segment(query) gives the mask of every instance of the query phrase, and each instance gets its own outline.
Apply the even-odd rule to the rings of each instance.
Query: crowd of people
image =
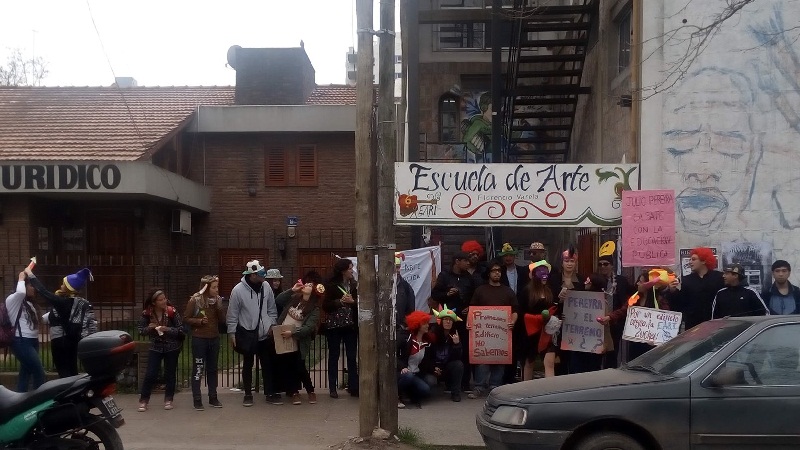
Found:
[[[791,265],[780,259],[772,265],[773,283],[760,294],[748,287],[743,267],[735,263],[717,272],[717,258],[709,248],[692,249],[689,275],[678,277],[668,268],[646,268],[633,283],[616,271],[614,242],[603,244],[597,257],[596,271],[585,276],[577,272],[579,254],[572,246],[559,253],[556,264],[548,263],[545,245],[536,241],[529,247],[530,265],[517,265],[519,251],[506,242],[495,258],[488,258],[479,242],[468,240],[452,258],[451,265],[438,274],[427,303],[430,311],[415,311],[415,292],[400,274],[401,259],[396,258],[396,308],[398,408],[421,404],[440,383],[453,401],[481,397],[497,386],[522,380],[614,368],[645,353],[652,345],[621,339],[628,308],[637,306],[681,312],[686,330],[710,319],[731,316],[800,313],[800,288],[789,283]],[[314,338],[321,333],[326,337],[329,397],[339,398],[339,387],[358,397],[358,287],[349,258],[336,260],[329,280],[312,270],[286,290],[279,269],[265,269],[258,260],[249,261],[226,303],[220,295],[218,275],[202,276],[198,291],[191,295],[182,314],[170,301],[162,288],[147,292],[137,331],[150,339],[148,365],[141,389],[138,411],[147,412],[153,387],[162,372],[165,384],[163,409],[172,410],[176,383],[178,357],[189,334],[193,365],[191,384],[194,410],[204,410],[201,382],[205,376],[209,407],[222,408],[217,392],[218,359],[225,332],[233,349],[242,355],[243,406],[253,406],[253,367],[258,357],[266,402],[302,404],[301,388],[310,404],[318,401],[306,363]],[[77,342],[98,329],[90,303],[79,294],[92,276],[88,268],[65,277],[56,292],[48,291],[29,268],[19,274],[15,292],[6,299],[7,312],[18,332],[10,348],[21,364],[17,389],[21,393],[44,383],[44,370],[38,354],[40,323],[49,323],[53,360],[60,378],[78,374]],[[559,344],[564,302],[569,290],[602,292],[605,299],[605,314],[596,319],[604,328],[603,348],[597,353],[563,351]],[[508,306],[511,310],[506,328],[512,343],[511,364],[469,364],[468,308],[480,306]],[[40,318],[32,297],[38,292],[47,302],[49,310]],[[339,386],[340,348],[344,347],[347,382]]]

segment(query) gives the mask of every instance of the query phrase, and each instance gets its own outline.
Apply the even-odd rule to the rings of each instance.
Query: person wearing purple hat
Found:
[[[77,345],[82,338],[98,331],[97,322],[91,304],[83,297],[78,294],[86,285],[88,281],[93,280],[90,269],[84,268],[63,278],[61,286],[55,293],[49,291],[33,273],[30,267],[24,270],[31,284],[47,301],[52,308],[46,316],[50,326],[51,348],[54,364],[60,378],[78,375]]]

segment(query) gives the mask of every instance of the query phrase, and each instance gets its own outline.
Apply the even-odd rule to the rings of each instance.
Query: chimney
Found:
[[[115,83],[117,87],[122,88],[126,88],[137,87],[138,85],[137,81],[132,77],[115,77]]]
[[[303,47],[293,48],[243,48],[235,46],[230,49],[235,54],[229,54],[229,64],[235,68],[236,72],[235,103],[241,105],[303,105],[316,87],[314,69]]]

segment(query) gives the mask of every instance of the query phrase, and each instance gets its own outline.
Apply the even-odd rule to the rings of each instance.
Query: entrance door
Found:
[[[228,298],[233,288],[238,284],[242,277],[242,273],[245,269],[247,262],[254,260],[259,260],[263,266],[267,263],[269,254],[267,249],[219,249],[219,278],[220,276],[219,291],[221,296]]]
[[[87,292],[88,299],[94,306],[111,305],[135,305],[135,297],[134,238],[133,217],[120,217],[121,213],[115,212],[113,218],[107,217],[99,217],[90,219],[88,229],[88,248],[89,266],[94,278],[93,282],[88,283]]]

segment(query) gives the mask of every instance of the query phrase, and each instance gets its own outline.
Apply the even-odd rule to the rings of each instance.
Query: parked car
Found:
[[[622,450],[715,449],[800,449],[800,316],[767,316],[713,320],[699,325],[632,361],[622,368],[535,380],[498,387],[491,392],[476,419],[478,428],[488,448],[494,450],[538,449],[591,450],[618,449]]]

